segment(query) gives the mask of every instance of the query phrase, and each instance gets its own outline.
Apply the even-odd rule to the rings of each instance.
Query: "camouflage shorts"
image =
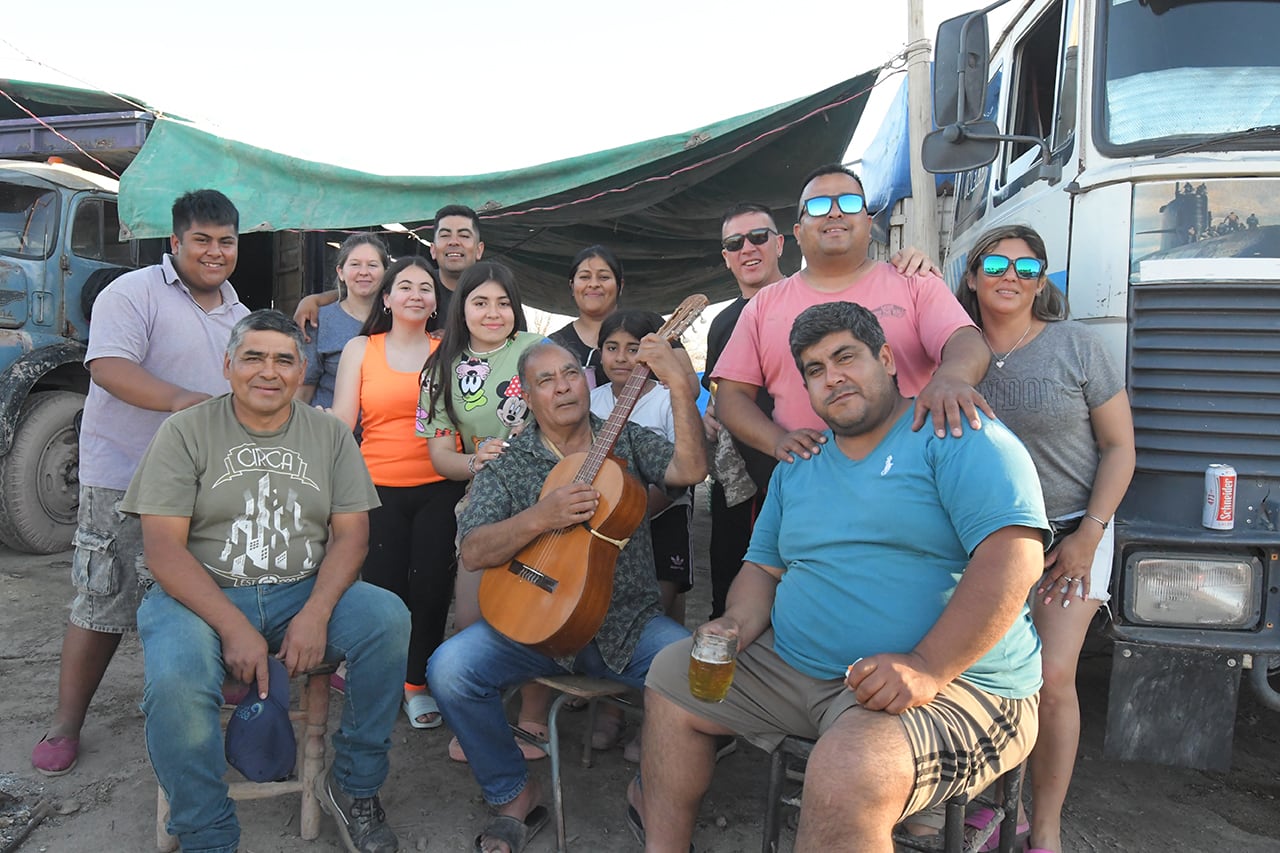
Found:
[[[71,575],[77,594],[71,605],[70,621],[81,628],[102,633],[122,634],[136,629],[136,612],[142,596],[142,580],[150,576],[145,572],[140,520],[117,510],[125,492],[107,488],[81,485],[77,527],[73,540],[75,550]]]

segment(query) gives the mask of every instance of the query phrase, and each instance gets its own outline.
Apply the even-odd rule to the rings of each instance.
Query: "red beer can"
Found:
[[[1205,473],[1205,500],[1202,519],[1203,527],[1215,530],[1230,530],[1234,528],[1237,476],[1235,469],[1231,465],[1221,464],[1210,464]]]

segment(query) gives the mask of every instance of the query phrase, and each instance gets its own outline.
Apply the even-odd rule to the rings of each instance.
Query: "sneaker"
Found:
[[[377,795],[365,798],[354,798],[342,790],[334,780],[331,769],[316,781],[315,793],[323,810],[335,819],[340,834],[349,853],[395,853],[399,850],[398,839],[386,823],[385,814]]]

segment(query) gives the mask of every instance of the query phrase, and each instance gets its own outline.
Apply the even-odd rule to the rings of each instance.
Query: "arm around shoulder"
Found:
[[[365,336],[356,336],[345,344],[339,363],[335,383],[332,413],[354,430],[361,407],[361,369],[369,338]]]

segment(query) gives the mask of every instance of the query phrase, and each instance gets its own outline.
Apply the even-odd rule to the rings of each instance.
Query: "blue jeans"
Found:
[[[138,611],[138,628],[144,651],[145,682],[143,704],[147,748],[155,773],[170,803],[169,833],[178,837],[185,852],[234,853],[239,843],[239,824],[223,778],[227,768],[219,717],[225,673],[219,635],[201,618],[156,585],[147,592]],[[389,770],[390,736],[399,710],[409,635],[409,614],[396,594],[358,581],[341,596],[328,623],[326,661],[347,660],[346,693],[340,729],[334,735],[333,773],[340,787],[354,797],[376,795]],[[271,650],[278,649],[290,621],[308,600],[315,577],[298,582],[221,590],[265,638]]]
[[[540,676],[563,674],[567,671],[554,660],[529,647],[507,639],[481,619],[449,639],[431,656],[427,672],[428,684],[446,722],[457,737],[487,803],[499,807],[515,799],[525,787],[528,777],[526,762],[511,735],[502,700],[504,690]],[[687,628],[660,614],[647,622],[631,659],[623,673],[614,672],[606,666],[594,642],[577,653],[572,672],[620,681],[641,690],[652,659],[666,646],[690,636]]]

